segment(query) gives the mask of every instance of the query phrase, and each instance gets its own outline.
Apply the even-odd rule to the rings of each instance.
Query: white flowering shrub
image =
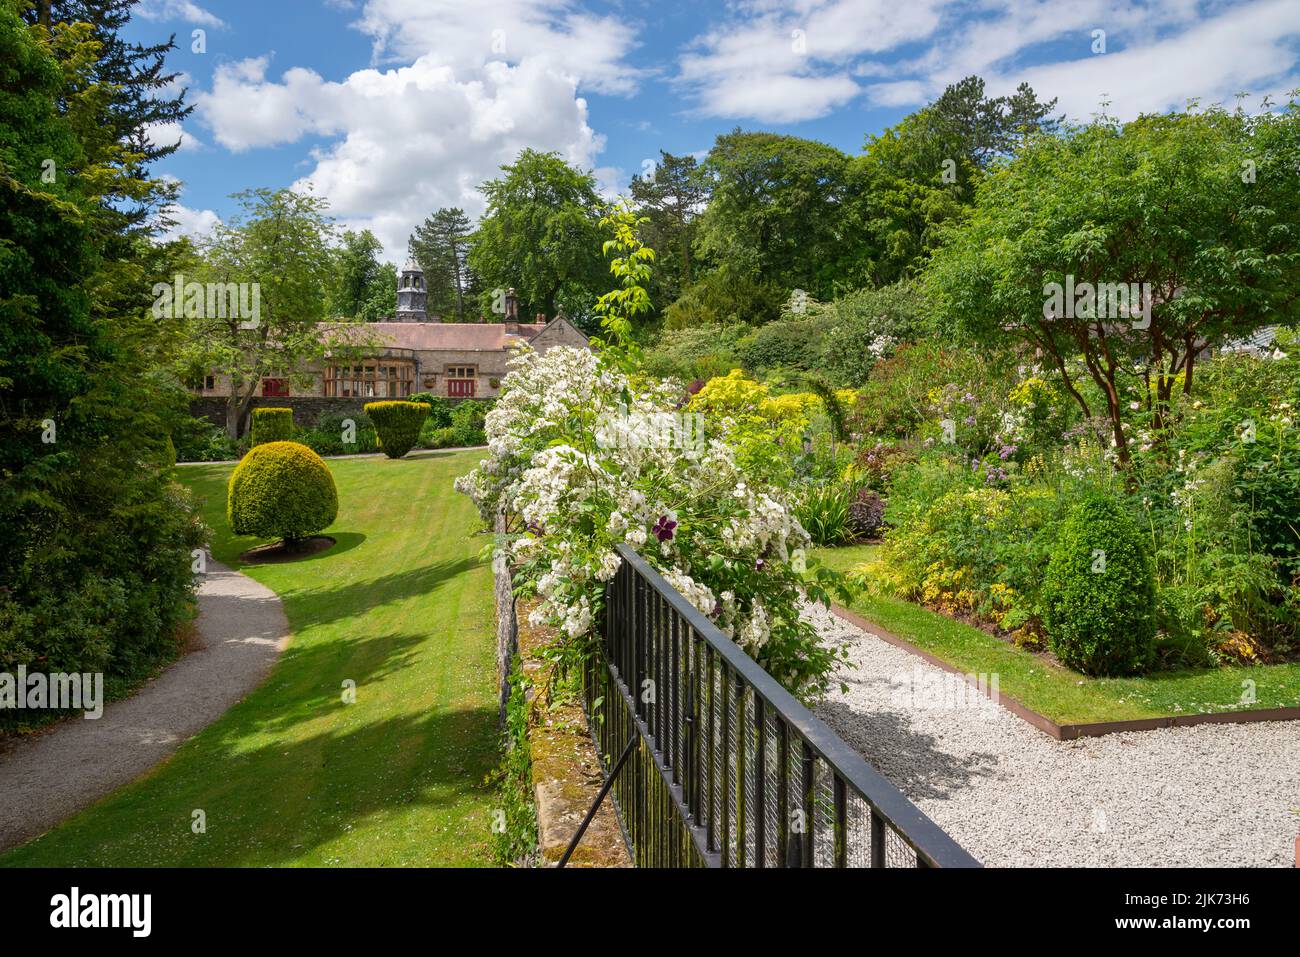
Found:
[[[675,415],[675,396],[666,385],[642,381],[586,350],[562,347],[519,356],[502,384],[502,395],[485,422],[490,455],[457,483],[490,522],[499,510],[509,517],[509,532],[498,541],[496,560],[515,564],[521,588],[540,597],[536,618],[557,625],[573,640],[589,635],[601,609],[604,587],[618,569],[617,543],[629,543],[695,606],[791,691],[810,699],[825,689],[835,658],[800,611],[808,599],[825,602],[830,572],[807,569],[803,556],[810,539],[786,505],[784,492],[743,471],[732,448],[718,436],[663,428],[664,417]],[[677,434],[691,435],[692,442],[664,441]]]

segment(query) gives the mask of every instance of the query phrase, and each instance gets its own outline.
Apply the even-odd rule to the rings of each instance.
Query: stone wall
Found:
[[[504,725],[507,703],[510,692],[510,676],[514,658],[518,650],[518,626],[511,571],[506,563],[499,564],[494,561],[493,567],[495,600],[497,624],[496,658],[498,683],[499,715]],[[495,520],[495,532],[502,535],[505,531],[505,519],[500,513]]]
[[[575,700],[551,701],[547,689],[551,688],[550,671],[556,664],[547,649],[559,639],[553,629],[520,622],[520,614],[530,610],[526,602],[521,608],[515,600],[510,566],[494,564],[494,590],[497,619],[497,661],[501,716],[503,721],[510,689],[509,682],[516,655],[525,684],[528,741],[538,828],[538,852],[542,866],[554,866],[560,859],[603,784],[602,767],[582,705]],[[611,795],[607,795],[566,866],[573,867],[632,867],[632,861]],[[498,515],[494,529],[501,534],[505,528],[504,516]]]

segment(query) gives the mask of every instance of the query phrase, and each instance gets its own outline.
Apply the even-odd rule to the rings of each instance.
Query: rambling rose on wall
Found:
[[[733,448],[720,438],[728,429],[664,428],[665,416],[679,415],[680,391],[673,384],[643,381],[589,351],[562,347],[518,357],[485,424],[489,454],[474,471],[458,480],[456,488],[472,497],[486,520],[501,510],[509,517],[508,532],[497,541],[497,558],[514,564],[520,589],[540,597],[534,618],[556,625],[573,641],[589,634],[602,606],[604,586],[620,567],[615,545],[626,542],[647,558],[695,606],[764,667],[795,692],[811,698],[825,689],[835,658],[800,612],[808,599],[826,601],[824,572],[807,570],[804,555],[810,539],[787,505],[784,492],[740,468]]]

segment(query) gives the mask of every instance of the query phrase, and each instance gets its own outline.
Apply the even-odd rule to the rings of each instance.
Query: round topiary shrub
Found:
[[[306,446],[296,442],[276,441],[253,447],[235,468],[228,485],[227,517],[234,534],[283,539],[289,546],[322,530],[335,520],[338,509],[337,490],[330,471],[319,455]]]
[[[364,411],[374,426],[378,437],[380,449],[390,458],[400,458],[418,444],[421,426],[431,409],[427,404],[405,401],[383,401],[365,404]]]
[[[261,407],[253,409],[252,417],[252,445],[257,446],[265,443],[290,440],[293,434],[293,411],[289,408],[278,408]]]
[[[1050,648],[1065,665],[1089,675],[1110,676],[1142,672],[1152,665],[1155,653],[1155,588],[1153,570],[1137,525],[1117,502],[1101,496],[1086,499],[1074,508],[1058,533],[1041,592],[1045,622]]]

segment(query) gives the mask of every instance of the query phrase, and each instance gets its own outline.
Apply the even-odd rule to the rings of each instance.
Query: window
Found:
[[[324,377],[324,394],[328,397],[405,398],[410,396],[414,390],[414,362],[410,360],[378,359],[362,363],[345,365],[332,364],[327,367]]]
[[[475,367],[471,366],[448,366],[446,371],[447,393],[448,397],[473,397],[476,393],[477,375]]]
[[[215,381],[215,375],[209,375],[204,376],[203,389],[206,391],[211,391],[216,389]]]
[[[262,382],[262,397],[288,397],[290,393],[287,379],[263,377]]]

